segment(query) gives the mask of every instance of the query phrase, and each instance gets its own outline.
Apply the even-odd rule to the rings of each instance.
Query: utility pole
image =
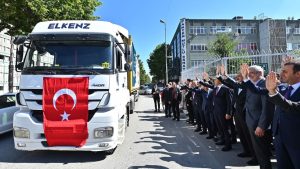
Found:
[[[9,65],[8,83],[9,87],[8,85],[9,89],[9,92],[13,92],[13,79],[14,69],[13,62],[14,50],[14,46],[13,41],[14,37],[12,36],[11,35],[10,44],[11,45],[10,48]]]

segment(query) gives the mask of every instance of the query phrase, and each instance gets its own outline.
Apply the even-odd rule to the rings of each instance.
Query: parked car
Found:
[[[15,112],[19,110],[18,106],[17,108],[15,102],[16,98],[15,97],[15,93],[6,93],[8,94],[1,95],[0,98],[0,134],[2,134],[6,132],[11,131],[13,128],[13,117]]]
[[[158,81],[157,86],[161,93],[163,90],[165,85],[163,84],[165,83],[159,82]]]
[[[141,86],[139,92],[139,94],[144,95],[148,95],[152,94],[151,91],[152,93],[152,89],[150,87],[146,86]]]

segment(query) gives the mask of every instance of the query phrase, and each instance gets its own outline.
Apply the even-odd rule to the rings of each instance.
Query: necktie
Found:
[[[283,96],[287,99],[289,99],[291,94],[291,92],[293,89],[293,87],[291,86],[289,86],[286,91],[285,95]]]

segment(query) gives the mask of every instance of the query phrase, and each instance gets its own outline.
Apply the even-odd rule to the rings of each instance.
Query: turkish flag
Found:
[[[79,147],[84,145],[88,136],[88,130],[87,126],[88,116],[88,86],[89,81],[88,77],[70,78],[63,78],[43,77],[43,109],[44,127],[44,131],[47,142],[49,146],[74,146]]]

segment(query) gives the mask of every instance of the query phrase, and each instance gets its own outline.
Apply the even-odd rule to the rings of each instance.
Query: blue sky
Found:
[[[286,19],[293,16],[296,19],[300,19],[300,14],[299,10],[300,4],[300,0],[146,0],[99,0],[104,4],[96,10],[95,15],[102,18],[99,20],[109,21],[122,26],[128,29],[130,34],[132,35],[136,50],[140,55],[147,73],[149,69],[146,61],[149,57],[150,53],[154,50],[157,45],[164,42],[164,25],[158,21],[162,19],[166,21],[167,25],[167,43],[170,43],[181,18],[200,19],[230,19],[236,16],[242,16],[246,19],[250,19],[263,13],[264,16],[276,19]]]

